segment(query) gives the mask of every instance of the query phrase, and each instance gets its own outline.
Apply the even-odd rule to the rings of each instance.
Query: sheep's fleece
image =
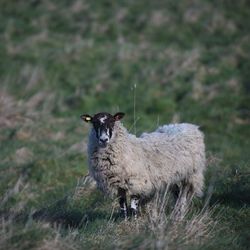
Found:
[[[139,138],[129,133],[120,121],[116,121],[114,126],[113,135],[109,143],[106,148],[99,147],[94,129],[90,130],[88,149],[88,155],[90,175],[96,180],[99,188],[105,193],[111,196],[116,195],[118,188],[125,189],[128,195],[135,195],[141,197],[141,199],[150,199],[156,192],[166,185],[177,184],[182,181],[189,183],[192,187],[195,194],[199,196],[202,194],[203,180],[203,172],[205,168],[205,150],[203,134],[198,128],[198,126],[186,123],[180,124],[173,124],[160,127],[155,131],[151,133],[143,133]]]

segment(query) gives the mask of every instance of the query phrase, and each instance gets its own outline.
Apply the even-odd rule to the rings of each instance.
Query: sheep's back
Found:
[[[165,125],[158,128],[155,132],[142,134],[140,138],[141,144],[145,151],[149,160],[148,164],[155,172],[155,182],[157,183],[164,182],[169,183],[178,181],[189,176],[198,171],[202,171],[205,167],[205,150],[203,133],[198,128],[198,126],[190,124],[185,123],[181,124],[177,124]]]

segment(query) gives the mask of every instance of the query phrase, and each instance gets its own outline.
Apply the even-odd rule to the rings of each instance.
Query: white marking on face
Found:
[[[106,114],[105,116],[101,117],[100,120],[101,123],[104,123],[107,118]]]
[[[100,137],[100,139],[109,139],[108,134],[107,136],[106,132],[102,131]]]

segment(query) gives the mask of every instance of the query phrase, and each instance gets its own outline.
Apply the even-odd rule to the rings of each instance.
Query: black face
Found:
[[[113,116],[107,113],[99,113],[95,115],[94,116],[92,122],[95,130],[97,139],[99,140],[99,144],[104,145],[106,145],[109,141],[111,139],[115,122],[115,120]]]
[[[96,114],[92,117],[88,115],[82,115],[81,117],[84,121],[92,123],[100,146],[102,147],[106,147],[112,137],[113,133],[113,130],[115,122],[121,119],[124,115],[124,113],[116,113],[114,116],[108,113],[103,113],[105,112]]]

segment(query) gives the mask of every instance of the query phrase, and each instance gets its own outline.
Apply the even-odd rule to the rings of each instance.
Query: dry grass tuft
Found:
[[[174,209],[169,212],[167,212],[171,206],[172,201],[170,196],[167,191],[162,195],[158,195],[154,203],[147,212],[141,227],[147,227],[147,231],[152,235],[150,236],[154,239],[151,243],[153,248],[162,249],[169,249],[168,246],[182,247],[186,245],[197,245],[204,244],[210,239],[214,236],[214,233],[217,222],[213,218],[214,209],[204,208],[200,211],[196,212],[193,212],[193,208],[191,203],[187,206],[185,213],[184,218],[180,220],[176,217]]]
[[[76,199],[81,199],[85,195],[91,193],[95,188],[96,190],[96,183],[92,177],[88,174],[82,178],[78,179],[78,181],[73,195],[73,199],[78,200]]]
[[[218,221],[212,218],[216,217],[213,215],[215,208],[204,208],[198,211],[194,211],[194,206],[191,204],[188,205],[184,218],[181,220],[176,218],[172,205],[172,198],[167,191],[162,194],[159,194],[151,204],[147,207],[145,212],[137,219],[132,218],[127,221],[120,221],[118,224],[113,221],[109,221],[108,226],[104,230],[106,233],[113,232],[112,242],[114,247],[121,249],[128,249],[129,247],[139,249],[183,249],[191,246],[200,247],[206,245],[210,239],[211,241],[218,230],[216,226]],[[94,240],[104,241],[102,234]]]
[[[76,245],[75,240],[78,234],[78,231],[72,230],[66,237],[62,237],[61,233],[60,232],[60,228],[56,229],[53,235],[53,237],[51,237],[48,239],[43,240],[43,242],[35,249],[40,250],[74,250],[81,249],[81,248],[77,243]]]

